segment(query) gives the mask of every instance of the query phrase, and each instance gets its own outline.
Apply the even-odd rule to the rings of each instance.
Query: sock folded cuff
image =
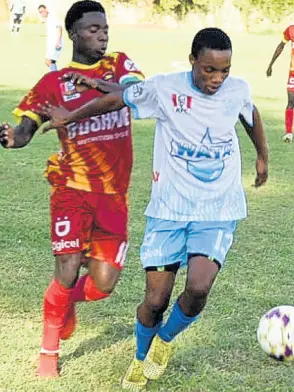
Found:
[[[53,304],[57,304],[61,306],[67,306],[71,301],[71,295],[73,291],[73,289],[68,289],[64,287],[55,279],[53,279],[45,292],[45,298],[49,303]]]
[[[174,305],[174,312],[176,312],[179,318],[182,322],[186,324],[187,323],[189,324],[195,321],[199,318],[200,315],[199,314],[195,316],[188,316],[184,314],[179,305],[178,301],[176,301]]]
[[[154,336],[157,332],[161,326],[162,325],[162,321],[161,321],[153,327],[147,327],[142,324],[139,320],[140,319],[137,319],[136,324],[136,332],[138,332],[142,335],[149,336]]]

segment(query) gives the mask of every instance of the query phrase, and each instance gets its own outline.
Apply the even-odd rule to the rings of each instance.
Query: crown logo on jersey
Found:
[[[196,145],[187,143],[186,141],[177,141],[173,140],[171,144],[171,155],[184,160],[187,161],[187,171],[200,181],[205,182],[212,182],[218,179],[222,174],[225,167],[225,160],[233,154],[233,144],[232,139],[225,141],[217,142],[213,142],[210,133],[209,129],[208,127],[200,143]]]
[[[184,94],[177,95],[179,94],[173,94],[172,96],[172,100],[174,108],[177,113],[183,113],[188,114],[191,112],[192,102],[192,97]]]

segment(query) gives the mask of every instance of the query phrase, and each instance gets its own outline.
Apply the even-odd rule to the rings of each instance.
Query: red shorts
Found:
[[[289,74],[289,76],[287,86],[287,91],[292,92],[294,92],[294,71],[290,71]]]
[[[126,194],[118,194],[110,195],[88,192],[65,187],[55,187],[52,192],[50,205],[51,209],[51,231],[52,247],[54,255],[67,254],[81,252],[85,252],[85,257],[88,257],[108,262],[114,265],[118,270],[122,268],[126,257],[127,247],[127,230],[128,212]]]

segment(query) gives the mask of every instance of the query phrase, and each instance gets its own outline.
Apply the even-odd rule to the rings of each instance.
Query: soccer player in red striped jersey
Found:
[[[292,143],[293,139],[293,128],[294,120],[293,122],[294,112],[294,25],[290,25],[284,32],[283,35],[282,40],[277,47],[275,51],[266,73],[269,78],[272,74],[272,69],[273,65],[282,52],[288,41],[291,45],[291,58],[289,74],[287,86],[288,98],[288,102],[285,113],[285,124],[286,132],[283,138],[284,141],[288,143]]]
[[[68,339],[72,334],[76,326],[75,302],[100,300],[109,296],[118,281],[126,256],[127,246],[127,222],[128,216],[127,195],[132,165],[132,146],[130,110],[126,108],[99,116],[92,116],[76,122],[58,130],[58,135],[63,151],[49,158],[46,173],[48,179],[52,186],[50,206],[52,247],[56,260],[55,275],[44,295],[43,337],[37,374],[43,377],[53,377],[58,375],[58,366],[60,339]],[[20,124],[14,127],[6,123],[0,126],[0,143],[7,148],[21,148],[28,144],[41,124],[49,119],[37,113],[38,105],[47,102],[52,105],[65,107],[69,110],[74,110],[97,97],[127,85],[138,82],[144,78],[132,60],[123,53],[118,52],[105,54],[108,42],[108,28],[104,8],[95,1],[80,1],[72,5],[68,12],[65,21],[66,28],[73,43],[73,61],[67,68],[46,74],[25,97],[14,111],[14,115],[19,119]],[[67,77],[76,78],[78,72],[84,78],[82,83],[91,84],[92,88],[82,92],[82,85],[71,96],[67,92],[75,89],[74,84]],[[80,268],[83,263],[88,267],[88,273],[79,277]]]

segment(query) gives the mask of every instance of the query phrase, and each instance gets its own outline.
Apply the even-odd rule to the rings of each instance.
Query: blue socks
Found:
[[[136,351],[136,358],[141,361],[145,360],[152,341],[155,335],[158,334],[161,339],[166,342],[171,342],[176,336],[199,318],[199,314],[193,317],[186,316],[182,311],[179,306],[178,301],[176,301],[173,308],[171,313],[165,325],[162,326],[162,321],[155,326],[150,328],[143,326],[137,318],[135,329],[137,350]]]
[[[136,357],[139,360],[143,361],[146,357],[153,338],[156,334],[161,326],[162,322],[161,320],[156,326],[150,328],[145,326],[141,324],[139,320],[137,318],[135,330],[136,336],[136,342],[137,346]]]
[[[199,314],[193,317],[186,316],[182,311],[179,306],[178,301],[176,301],[173,308],[171,313],[165,325],[159,329],[158,334],[161,339],[166,342],[171,342],[177,335],[188,327],[188,326],[199,318]]]

